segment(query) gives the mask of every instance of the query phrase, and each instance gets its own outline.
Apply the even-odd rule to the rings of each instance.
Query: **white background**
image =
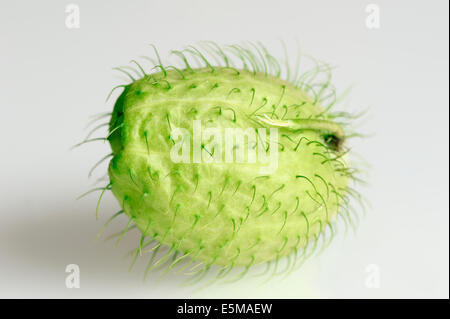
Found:
[[[50,297],[73,298],[85,297],[158,298],[220,297],[289,298],[321,297],[344,298],[449,297],[449,267],[449,193],[448,8],[448,1],[374,1],[381,9],[381,29],[370,30],[365,26],[367,1],[237,1],[74,1],[81,9],[80,29],[67,29],[65,25],[67,1],[16,1],[1,1],[0,8],[0,95],[1,99],[0,216],[0,297]],[[243,280],[235,284],[215,286],[196,292],[192,287],[180,287],[179,276],[170,276],[157,283],[152,279],[142,283],[143,262],[130,272],[125,254],[136,245],[138,234],[131,234],[115,249],[112,241],[93,240],[102,223],[118,206],[113,196],[106,196],[101,207],[101,221],[95,221],[96,195],[78,201],[74,199],[95,184],[95,179],[87,180],[88,169],[109,150],[107,144],[91,144],[70,152],[70,146],[81,140],[87,132],[83,129],[91,114],[112,110],[112,101],[104,103],[108,91],[122,80],[111,69],[139,56],[151,54],[150,42],[156,44],[164,57],[170,50],[202,40],[211,40],[226,44],[247,40],[261,40],[271,48],[279,48],[279,37],[291,44],[298,40],[304,52],[338,66],[333,83],[341,90],[353,84],[349,102],[356,111],[370,106],[370,112],[360,129],[374,135],[355,144],[355,150],[370,162],[369,188],[362,190],[373,206],[363,219],[356,235],[338,236],[329,249],[283,281],[276,279],[264,284],[253,278]],[[79,264],[81,271],[81,289],[65,288],[65,266],[72,263]],[[366,287],[366,267],[374,263],[380,271],[380,287],[376,289]],[[127,221],[121,219],[111,229],[120,230]],[[107,169],[104,164],[97,172],[97,178]]]

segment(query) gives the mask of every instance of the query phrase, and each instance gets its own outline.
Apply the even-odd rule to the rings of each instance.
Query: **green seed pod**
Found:
[[[227,269],[237,266],[250,266],[274,260],[297,252],[318,240],[340,212],[349,194],[348,184],[352,176],[347,160],[344,129],[325,104],[328,82],[314,88],[311,80],[319,71],[311,72],[290,81],[280,79],[280,65],[265,51],[232,46],[243,63],[242,68],[231,67],[230,59],[218,46],[214,57],[224,58],[223,65],[214,66],[196,49],[189,49],[192,56],[204,60],[205,67],[192,68],[185,53],[174,51],[186,64],[184,69],[158,65],[160,71],[148,74],[137,64],[143,73],[141,79],[132,78],[116,101],[109,125],[108,139],[112,149],[112,158],[108,170],[110,181],[107,189],[111,189],[126,214],[143,234],[137,250],[142,251],[154,240],[169,247],[169,253],[153,265],[162,265],[173,254],[201,262],[206,269],[213,265],[220,265]],[[225,142],[203,135],[209,129],[216,129],[217,135],[225,139],[230,131],[246,133],[242,140],[234,136],[234,147],[226,149]],[[257,150],[257,160],[250,155]]]

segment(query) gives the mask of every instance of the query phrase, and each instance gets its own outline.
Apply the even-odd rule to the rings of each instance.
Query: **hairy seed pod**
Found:
[[[351,169],[348,165],[344,128],[336,122],[326,105],[322,105],[328,82],[313,90],[309,81],[311,74],[290,81],[281,79],[274,58],[269,55],[257,57],[261,51],[237,50],[244,66],[237,68],[231,67],[224,51],[215,51],[218,57],[224,58],[224,65],[214,66],[197,49],[191,48],[190,53],[205,61],[205,66],[196,68],[190,65],[184,53],[174,51],[187,65],[183,69],[158,65],[159,71],[148,74],[136,63],[144,74],[139,80],[123,69],[132,79],[117,99],[110,121],[108,139],[112,149],[111,159],[108,170],[110,182],[107,188],[112,191],[130,220],[143,234],[138,248],[142,253],[152,240],[169,247],[169,253],[155,264],[161,265],[170,254],[184,256],[203,263],[205,268],[216,264],[230,269],[236,266],[250,266],[294,254],[317,240],[329,227],[347,200]],[[209,129],[215,129],[218,137],[227,138],[227,132],[245,132],[242,140],[234,136],[232,148],[224,149],[225,141],[203,135]],[[257,160],[249,155],[257,149]],[[245,156],[238,159],[239,152]]]

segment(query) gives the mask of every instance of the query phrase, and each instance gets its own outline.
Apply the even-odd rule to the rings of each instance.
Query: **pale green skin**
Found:
[[[226,163],[207,164],[173,163],[169,155],[173,143],[169,138],[170,131],[167,116],[172,127],[182,127],[192,132],[193,119],[201,119],[204,126],[225,127],[264,127],[254,123],[255,115],[247,117],[261,105],[264,97],[269,101],[256,114],[272,113],[274,104],[278,118],[290,119],[323,117],[322,110],[305,92],[278,78],[257,73],[217,67],[214,72],[209,69],[184,70],[185,80],[175,70],[167,70],[167,76],[161,73],[135,81],[126,87],[116,103],[110,125],[110,141],[114,156],[109,167],[111,189],[126,213],[148,238],[152,237],[182,254],[186,254],[198,261],[225,266],[252,265],[283,257],[300,249],[319,235],[338,212],[349,179],[338,170],[346,165],[344,159],[324,162],[324,155],[331,159],[340,153],[325,144],[323,130],[292,130],[279,128],[279,141],[285,148],[279,150],[278,170],[270,176],[260,174],[260,164]],[[236,122],[232,113],[227,107],[235,110]],[[222,106],[221,114],[216,106]],[[302,137],[301,145],[295,148]],[[158,84],[152,84],[157,78]],[[309,180],[298,176],[306,176]]]

